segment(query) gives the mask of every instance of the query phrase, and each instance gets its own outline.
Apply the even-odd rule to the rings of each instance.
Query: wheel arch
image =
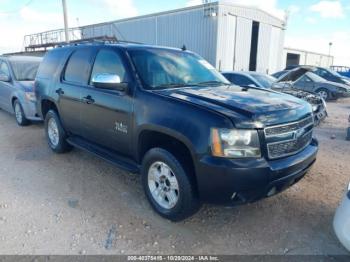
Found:
[[[140,164],[144,156],[150,149],[157,147],[167,150],[175,156],[184,166],[187,170],[194,182],[197,188],[197,176],[195,162],[195,153],[189,139],[182,135],[167,128],[156,126],[147,126],[138,132],[136,148],[137,148],[137,160]]]
[[[49,110],[55,110],[58,115],[60,115],[59,112],[58,108],[55,102],[50,99],[42,99],[41,102],[40,106],[42,117],[44,120],[46,115]]]

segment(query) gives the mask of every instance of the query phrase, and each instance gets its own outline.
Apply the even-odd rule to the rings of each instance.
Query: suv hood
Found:
[[[202,87],[189,87],[156,91],[166,96],[187,101],[194,104],[211,109],[225,115],[231,119],[236,127],[241,128],[261,128],[268,126],[295,121],[311,113],[311,106],[306,102],[293,96],[280,93],[273,91],[254,88],[246,88],[232,85],[230,86]]]

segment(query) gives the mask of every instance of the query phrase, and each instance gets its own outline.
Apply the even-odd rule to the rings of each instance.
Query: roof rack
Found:
[[[67,43],[67,42],[56,43],[55,46],[56,47],[74,46],[76,46],[86,44],[97,44],[95,43],[102,44],[108,44],[119,43],[120,41],[115,37],[103,36],[99,36],[101,37],[95,37],[83,39],[75,40],[71,41]]]
[[[26,52],[37,51],[45,51],[52,48],[68,46],[82,44],[91,44],[96,43],[105,44],[122,43],[126,43],[143,44],[136,42],[119,40],[113,32],[107,32],[106,35],[91,37],[89,38],[84,36],[83,32],[81,27],[77,27],[73,28],[69,28],[68,32],[70,40],[68,44],[65,40],[65,33],[63,29],[53,30],[35,34],[25,36],[23,44]]]

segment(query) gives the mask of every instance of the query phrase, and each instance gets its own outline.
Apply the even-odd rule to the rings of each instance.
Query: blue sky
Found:
[[[350,0],[251,0],[223,0],[239,4],[256,6],[280,17],[284,17],[284,12],[288,10],[289,15],[285,41],[285,46],[327,53],[329,42],[333,42],[331,53],[335,56],[335,63],[350,65]],[[0,38],[0,52],[15,51],[23,47],[23,36],[27,34],[59,28],[63,27],[63,22],[61,8],[61,0],[0,0],[0,30],[1,36],[8,36]],[[202,0],[66,0],[68,5],[69,25],[75,26],[107,21],[111,20],[179,8],[200,3]]]

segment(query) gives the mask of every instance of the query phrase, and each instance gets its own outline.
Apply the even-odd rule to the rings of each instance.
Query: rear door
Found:
[[[314,86],[314,82],[306,75],[304,75],[293,84],[293,88],[294,86],[295,88],[310,92],[313,92]]]
[[[55,87],[54,91],[58,97],[58,104],[62,122],[66,130],[74,134],[79,135],[81,134],[81,121],[82,99],[81,100],[82,91],[88,84],[93,52],[92,48],[84,47],[80,47],[71,54],[65,66],[61,75],[61,79]]]
[[[0,81],[0,107],[5,110],[8,111],[12,112],[11,98],[11,94],[13,89],[13,79],[12,78],[10,82],[6,82]],[[4,61],[1,61],[0,59],[0,73],[5,74],[10,77],[11,77],[9,65]]]
[[[82,107],[82,113],[81,118],[84,138],[100,145],[118,152],[126,156],[130,155],[131,150],[130,145],[132,126],[132,120],[131,122],[133,100],[131,86],[127,92],[123,91],[102,89],[92,86],[91,79],[98,74],[117,74],[120,78],[122,82],[130,83],[130,77],[126,69],[125,57],[118,49],[106,47],[102,47],[98,52],[95,59],[90,79],[90,85],[82,91],[82,99],[86,100]]]

